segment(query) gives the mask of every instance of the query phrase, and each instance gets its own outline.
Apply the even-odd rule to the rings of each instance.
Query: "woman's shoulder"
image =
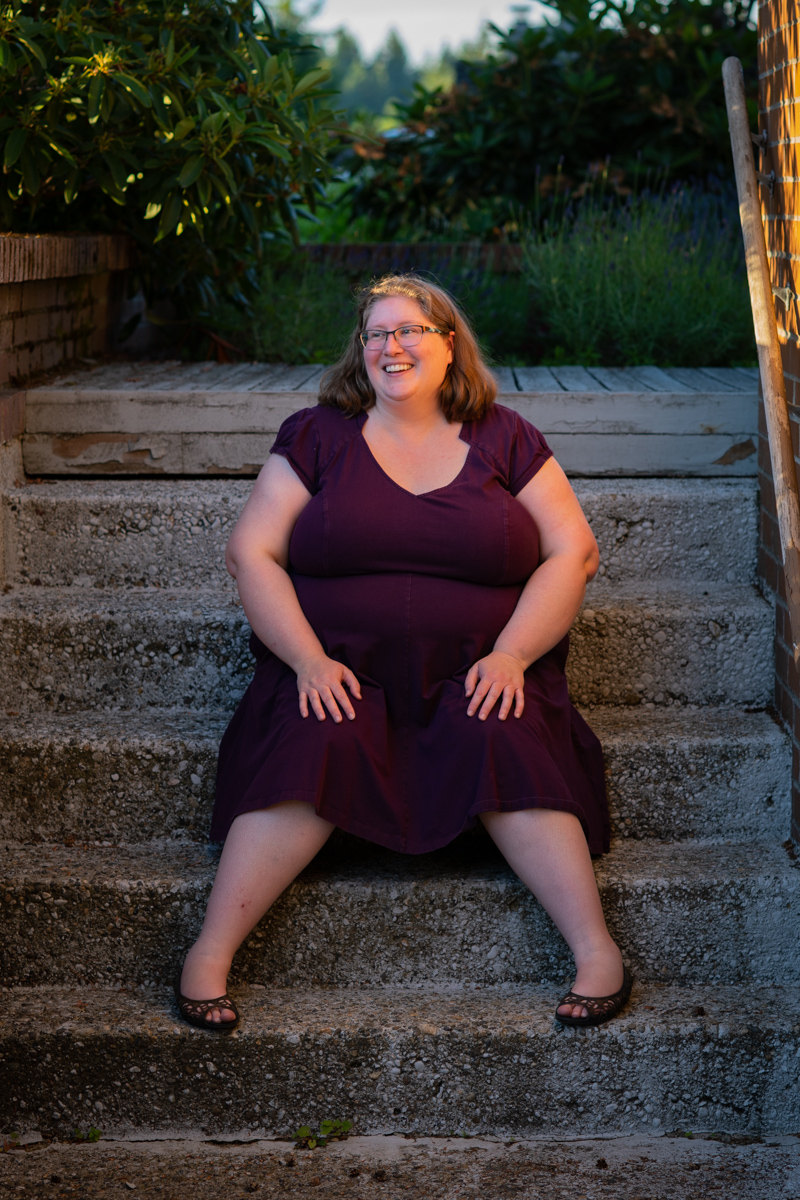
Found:
[[[499,452],[503,454],[510,451],[515,441],[522,439],[544,440],[543,436],[535,426],[516,411],[498,403],[493,403],[481,417],[469,423],[471,440],[483,446],[491,452]]]
[[[329,446],[341,440],[351,437],[358,430],[358,423],[347,418],[346,414],[336,408],[317,404],[292,412],[281,424],[278,436],[281,441],[298,438],[315,440],[319,445]]]
[[[543,435],[534,425],[514,410],[494,402],[482,417],[470,423],[469,438],[494,461],[512,493],[516,494],[552,454]]]

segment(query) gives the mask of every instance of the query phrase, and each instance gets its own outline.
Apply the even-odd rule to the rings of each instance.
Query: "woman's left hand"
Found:
[[[501,651],[494,651],[473,665],[466,676],[465,685],[466,697],[471,698],[467,713],[471,718],[477,711],[480,720],[486,720],[497,701],[502,697],[499,713],[499,720],[506,720],[513,704],[515,717],[520,718],[524,708],[524,670],[521,662],[511,655]]]

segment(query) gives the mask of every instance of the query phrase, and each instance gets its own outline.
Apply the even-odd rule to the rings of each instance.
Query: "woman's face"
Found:
[[[416,345],[407,348],[400,345],[392,335],[380,350],[364,349],[364,358],[368,376],[379,402],[395,404],[413,401],[438,401],[439,394],[448,366],[453,361],[453,334],[445,330],[446,336],[426,332]],[[393,330],[406,325],[419,325],[433,327],[437,324],[427,315],[416,302],[406,297],[397,296],[379,299],[367,313],[365,329]]]

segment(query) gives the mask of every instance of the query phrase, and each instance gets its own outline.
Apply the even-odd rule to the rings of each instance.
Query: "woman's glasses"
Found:
[[[401,347],[413,347],[421,341],[423,334],[427,332],[440,334],[444,331],[431,327],[413,324],[400,327],[390,331],[375,329],[368,329],[358,335],[365,349],[376,351],[383,349],[390,335],[394,335],[397,342]]]

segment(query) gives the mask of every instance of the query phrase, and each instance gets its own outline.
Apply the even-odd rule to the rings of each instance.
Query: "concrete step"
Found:
[[[10,714],[49,711],[140,709],[171,706],[230,709],[251,677],[252,659],[247,648],[248,626],[235,598],[220,591],[18,588],[0,599],[0,644],[6,669],[0,684],[0,710]],[[773,620],[769,606],[751,587],[678,588],[676,584],[650,588],[596,585],[573,629],[568,673],[573,701],[582,705],[617,703],[766,705],[771,700]]]
[[[24,458],[27,475],[83,476],[136,475],[175,476],[254,475],[265,458],[280,424],[291,412],[316,404],[322,366],[108,363],[92,371],[78,371],[26,390]],[[566,367],[549,369],[498,368],[499,402],[521,413],[545,433],[559,461],[569,473],[592,476],[755,476],[758,401],[757,376],[737,369],[663,371],[652,367],[615,371],[601,368]]]
[[[230,1200],[258,1192],[271,1198],[291,1193],[293,1200],[328,1200],[354,1195],[424,1200],[506,1200],[515,1195],[530,1200],[570,1200],[588,1195],[594,1200],[640,1200],[645,1197],[691,1200],[714,1194],[735,1200],[796,1197],[800,1178],[800,1138],[761,1130],[763,1135],[712,1130],[689,1135],[676,1131],[578,1137],[561,1135],[503,1139],[493,1132],[429,1138],[405,1132],[352,1135],[320,1149],[298,1149],[294,1140],[265,1137],[257,1130],[239,1138],[218,1135],[210,1125],[208,1135],[195,1128],[182,1137],[174,1134],[146,1138],[134,1131],[129,1138],[104,1138],[94,1145],[54,1141],[45,1144],[37,1132],[22,1138],[26,1152],[3,1154],[0,1165],[9,1195],[40,1195],[49,1178],[66,1179],[79,1200],[106,1200],[124,1186],[147,1198],[197,1196],[205,1200]]]
[[[467,979],[477,984],[567,982],[572,956],[537,902],[482,839],[463,838],[437,854],[411,857],[393,854],[357,841],[330,845],[270,911],[236,957],[235,978],[276,986],[456,986]],[[2,983],[6,986],[75,982],[168,981],[198,933],[214,869],[215,856],[207,849],[181,843],[140,845],[6,846],[0,876],[3,905]],[[780,847],[627,842],[596,863],[596,874],[610,929],[641,981],[717,984],[795,984],[800,982],[797,918],[800,902],[800,866]]]
[[[636,986],[627,1013],[607,1025],[588,1030],[560,1030],[551,1016],[560,994],[557,989],[475,990],[454,994],[368,989],[357,991],[236,988],[245,1019],[232,1037],[216,1038],[177,1022],[167,989],[27,988],[5,992],[0,1013],[0,1056],[5,1084],[0,1091],[0,1126],[60,1139],[95,1125],[107,1136],[174,1134],[201,1129],[210,1137],[288,1136],[300,1126],[333,1117],[351,1119],[358,1133],[406,1131],[423,1135],[490,1132],[507,1136],[545,1135],[578,1136],[668,1130],[789,1133],[800,1129],[800,1090],[796,1068],[800,1049],[800,1001],[794,988]]]
[[[206,841],[213,799],[217,746],[228,719],[226,713],[144,711],[132,713],[33,714],[0,722],[0,759],[6,766],[0,777],[0,836],[16,842],[79,840],[143,841],[170,836]],[[787,736],[769,715],[730,709],[649,710],[642,704],[634,708],[596,708],[587,714],[604,746],[613,830],[616,837],[685,840],[781,841],[786,827],[790,790],[790,754]]]
[[[10,583],[56,586],[188,586],[234,585],[224,568],[224,544],[252,486],[250,480],[200,481],[53,481],[12,489],[3,496],[9,531],[7,558]],[[757,535],[757,490],[751,480],[644,480],[575,480],[575,489],[597,537],[601,553],[601,574],[614,581],[648,580],[677,574],[710,582],[753,582]]]

